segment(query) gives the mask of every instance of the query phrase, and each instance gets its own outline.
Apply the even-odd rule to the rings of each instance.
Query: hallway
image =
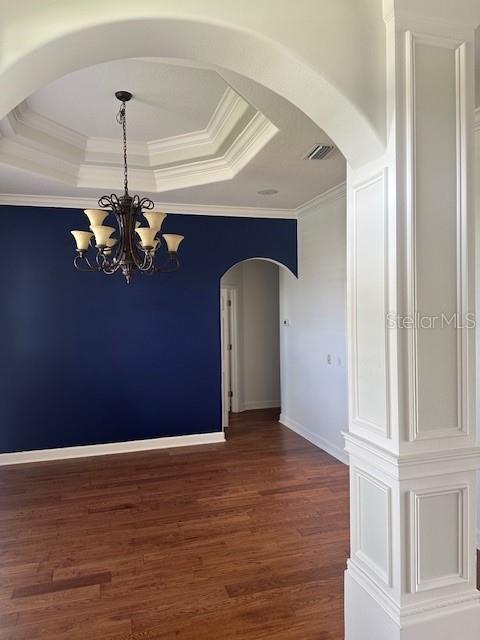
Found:
[[[0,518],[1,548],[0,573],[0,640],[79,640],[91,637],[97,640],[230,640],[340,640],[343,636],[343,574],[348,552],[348,468],[276,422],[275,410],[249,411],[234,417],[224,444],[5,468],[0,470]]]

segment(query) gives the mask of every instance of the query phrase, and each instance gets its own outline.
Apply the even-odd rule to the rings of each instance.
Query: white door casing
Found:
[[[229,317],[229,310],[228,306],[229,298],[229,293],[227,288],[221,286],[221,303],[220,307],[221,311],[221,371],[222,393],[222,428],[224,429],[229,426],[230,396],[230,366],[229,362],[230,358],[228,346],[230,342]]]
[[[239,312],[238,303],[237,287],[231,285],[227,285],[228,295],[228,313],[229,335],[229,361],[228,359],[231,396],[230,399],[230,408],[233,413],[237,413],[240,411],[239,400],[240,395],[239,384],[239,351],[240,347],[239,340],[239,325],[238,316]]]
[[[224,428],[229,426],[229,412],[239,413],[239,370],[238,366],[239,350],[238,313],[238,303],[237,288],[232,285],[221,285],[221,342],[222,392],[222,419]]]

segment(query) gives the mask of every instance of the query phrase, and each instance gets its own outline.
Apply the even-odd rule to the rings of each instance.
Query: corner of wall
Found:
[[[294,432],[306,439],[313,444],[338,460],[344,464],[349,465],[349,458],[347,453],[342,449],[333,443],[316,433],[314,433],[304,426],[284,414],[281,414],[279,420],[280,423]]]

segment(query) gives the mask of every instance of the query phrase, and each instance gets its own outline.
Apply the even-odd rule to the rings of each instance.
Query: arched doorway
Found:
[[[252,410],[275,409],[280,415],[281,403],[280,362],[280,337],[279,268],[289,270],[278,262],[262,258],[252,258],[231,266],[220,281],[222,345],[222,420],[224,428],[229,426],[230,415]]]

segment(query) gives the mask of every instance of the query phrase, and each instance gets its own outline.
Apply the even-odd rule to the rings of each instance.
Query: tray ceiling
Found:
[[[172,64],[156,58],[114,61],[77,71],[39,90],[7,115],[0,124],[0,191],[14,199],[15,195],[71,198],[89,203],[104,191],[119,190],[122,183],[121,130],[115,118],[119,106],[113,94],[119,89],[130,90],[135,96],[127,107],[128,123],[129,178],[132,189],[150,195],[161,194],[162,202],[219,206],[267,208],[281,211],[294,209],[344,179],[345,165],[340,153],[321,163],[304,161],[304,157],[314,144],[330,142],[325,134],[306,117],[284,100],[246,79],[180,63]],[[272,194],[267,199],[258,191]]]

